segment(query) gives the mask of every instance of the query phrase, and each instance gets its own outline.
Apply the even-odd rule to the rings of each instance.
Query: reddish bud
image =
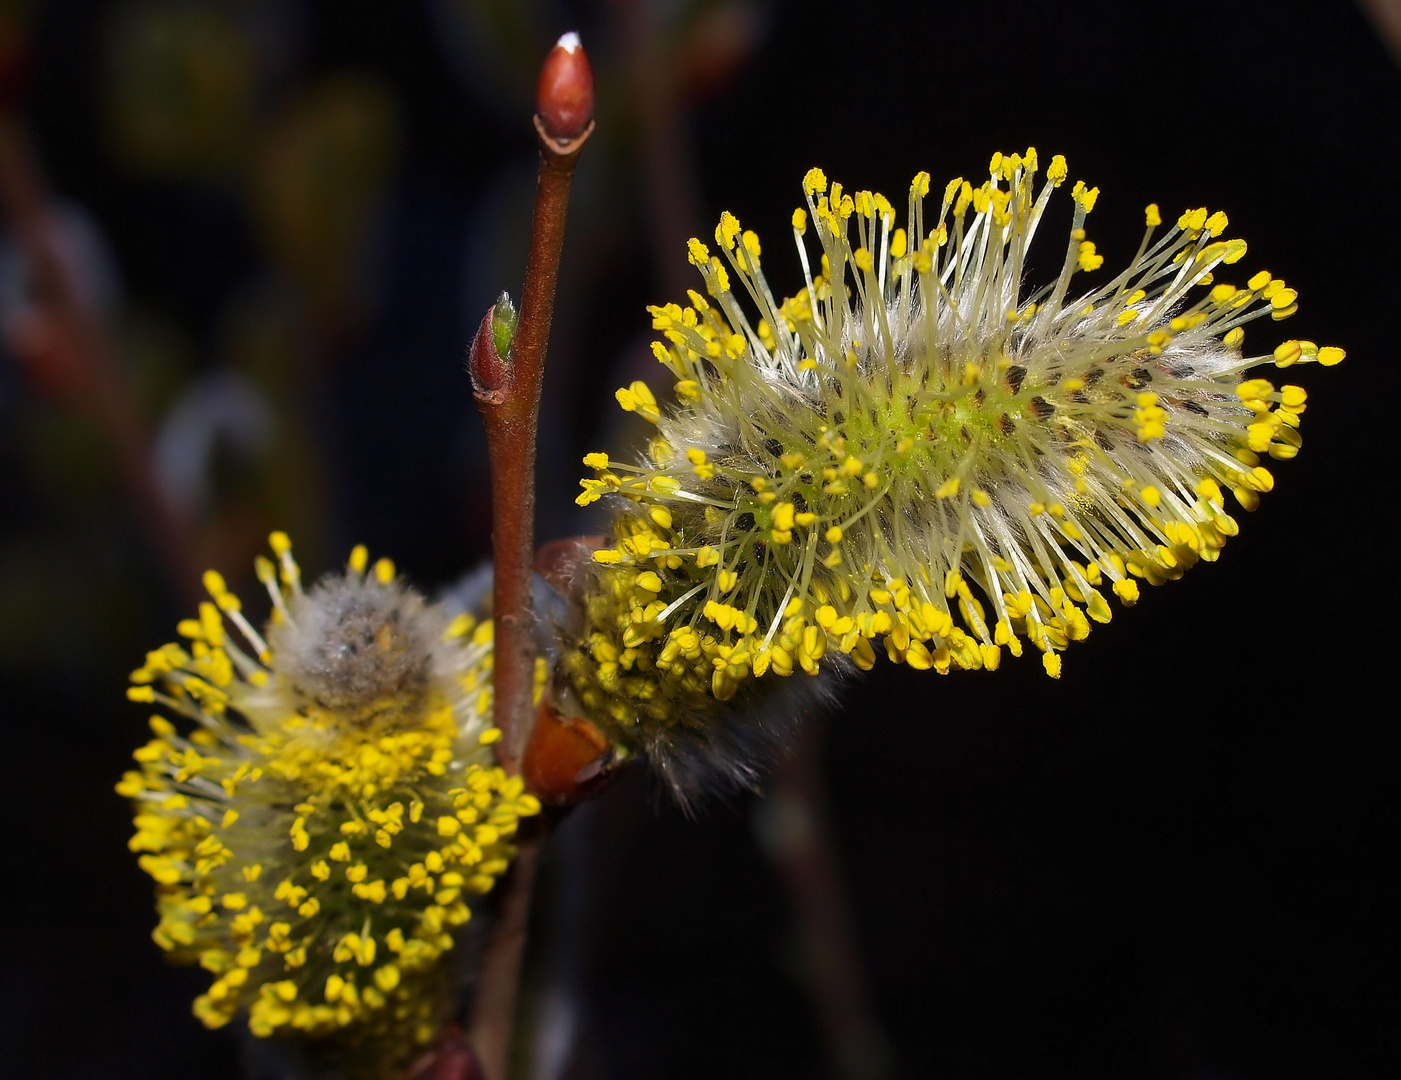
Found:
[[[599,777],[611,751],[608,738],[587,719],[564,717],[546,701],[540,707],[523,760],[522,773],[531,791],[546,803],[569,804],[588,796],[593,785],[589,783]]]
[[[567,142],[582,136],[591,121],[594,105],[594,84],[590,65],[577,33],[571,32],[563,35],[545,59],[537,89],[537,112],[547,135],[558,142]]]
[[[504,390],[509,378],[509,345],[515,329],[515,313],[505,293],[487,312],[471,345],[469,356],[469,368],[475,396],[484,403],[496,405],[504,402]],[[503,357],[497,345],[504,340],[507,346],[507,356]],[[510,329],[503,335],[503,324],[508,322]]]

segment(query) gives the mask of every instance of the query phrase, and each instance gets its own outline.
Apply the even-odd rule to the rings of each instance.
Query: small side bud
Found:
[[[594,107],[594,83],[590,64],[577,33],[571,32],[563,35],[545,59],[537,89],[537,113],[545,132],[550,138],[562,143],[576,139],[583,135],[591,120]]]
[[[510,375],[509,353],[514,336],[518,315],[505,292],[485,315],[471,345],[469,356],[469,369],[475,396],[483,403],[496,405],[504,402],[504,391]]]

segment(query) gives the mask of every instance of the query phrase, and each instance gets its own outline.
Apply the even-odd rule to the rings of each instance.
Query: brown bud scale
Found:
[[[493,316],[495,309],[495,304],[486,313],[473,340],[469,355],[469,369],[475,397],[484,404],[499,405],[504,401],[504,390],[508,381],[510,370],[508,364],[497,354],[493,329]]]
[[[590,64],[577,34],[572,32],[563,35],[544,61],[537,90],[537,113],[547,135],[558,142],[568,142],[581,136],[590,123],[594,107],[594,83]]]

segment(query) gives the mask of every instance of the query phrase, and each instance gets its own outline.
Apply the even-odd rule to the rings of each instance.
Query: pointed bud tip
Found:
[[[511,348],[518,322],[518,313],[507,292],[503,291],[494,306],[491,313],[492,320],[493,342],[498,357],[505,361],[509,361]]]
[[[566,141],[578,138],[587,127],[592,117],[594,105],[594,86],[591,68],[578,34],[570,31],[562,36],[546,58],[542,69],[537,91],[537,112],[548,135],[555,140]]]

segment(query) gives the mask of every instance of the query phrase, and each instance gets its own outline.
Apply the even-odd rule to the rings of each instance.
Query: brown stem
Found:
[[[527,938],[528,921],[536,864],[547,833],[543,822],[536,822],[532,832],[519,841],[517,854],[502,896],[499,919],[481,959],[476,992],[468,1025],[468,1033],[482,1076],[487,1080],[504,1080],[507,1073],[516,1010],[521,967]]]
[[[490,330],[491,311],[473,347],[473,368],[478,404],[487,436],[492,479],[495,647],[495,722],[504,735],[497,745],[498,760],[508,772],[517,773],[533,713],[533,683],[536,646],[530,601],[533,574],[536,434],[544,364],[573,174],[580,151],[592,130],[592,125],[577,139],[560,142],[550,137],[537,116],[541,161],[527,268],[519,318],[507,357],[498,357]]]
[[[89,412],[111,444],[125,491],[133,503],[139,522],[178,596],[193,601],[198,597],[192,591],[198,576],[191,561],[190,526],[164,496],[152,475],[149,434],[122,376],[104,328],[81,304],[67,267],[54,250],[48,200],[33,151],[12,115],[0,115],[0,203],[19,247],[26,256],[38,306],[50,321],[56,359],[65,369],[59,374],[77,390],[80,404]]]
[[[513,328],[492,307],[471,346],[471,378],[487,438],[492,480],[493,539],[494,717],[503,737],[495,744],[498,763],[509,773],[518,774],[534,716],[533,686],[537,647],[532,609],[536,438],[543,373],[574,170],[581,150],[592,132],[593,83],[588,61],[575,33],[563,36],[543,64],[534,123],[539,139],[540,167],[521,310]],[[515,1015],[535,865],[546,829],[542,822],[520,839],[518,855],[502,900],[501,918],[484,953],[468,1033],[485,1080],[505,1080]]]

